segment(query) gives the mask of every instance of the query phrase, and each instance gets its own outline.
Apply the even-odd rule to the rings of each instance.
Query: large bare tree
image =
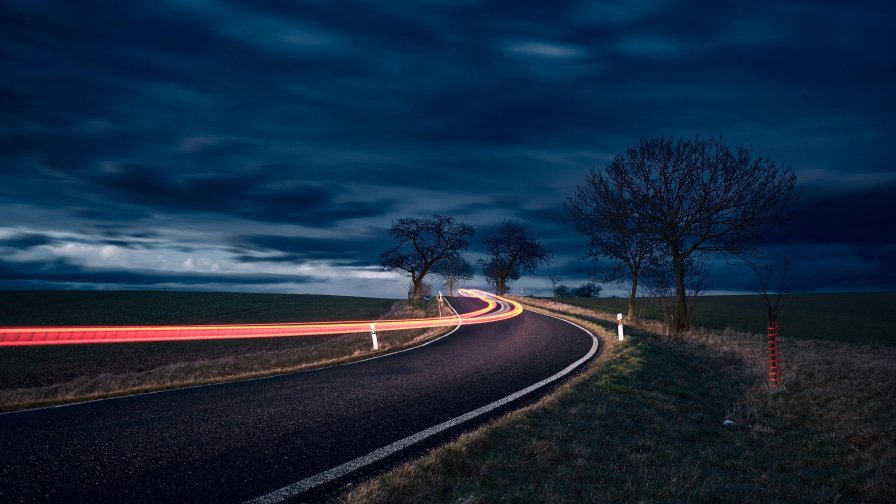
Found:
[[[459,255],[455,255],[445,259],[434,266],[433,271],[435,274],[442,278],[443,282],[449,291],[449,295],[453,296],[455,287],[460,282],[473,279],[474,273],[472,266],[469,261]]]
[[[637,224],[637,212],[633,211],[635,205],[616,187],[611,185],[610,181],[592,170],[586,173],[586,183],[578,187],[574,196],[568,198],[565,204],[568,216],[574,223],[578,232],[587,237],[589,247],[584,257],[591,259],[600,267],[600,259],[608,259],[609,263],[601,269],[601,281],[626,283],[630,286],[627,310],[628,319],[636,316],[636,301],[640,280],[643,274],[659,264],[659,242],[639,228]]]
[[[698,253],[718,253],[752,260],[759,254],[757,245],[765,235],[786,225],[792,218],[801,193],[796,184],[796,176],[789,167],[779,167],[770,159],[753,155],[751,148],[744,146],[730,147],[719,137],[698,135],[692,139],[674,139],[670,137],[642,137],[609,164],[603,173],[592,170],[590,174],[599,186],[607,186],[632,221],[632,229],[649,244],[656,246],[670,260],[675,286],[675,307],[671,324],[675,332],[687,329],[690,324],[685,277],[689,258]],[[609,218],[604,227],[596,226],[611,233],[619,229],[619,223]]]
[[[496,294],[503,295],[507,293],[513,281],[518,280],[522,274],[534,272],[540,265],[550,260],[552,253],[537,239],[533,236],[527,225],[508,219],[496,227],[486,236],[483,242],[488,248],[488,257],[479,260],[486,280],[495,290]]]
[[[457,222],[453,218],[439,215],[433,215],[427,218],[402,218],[392,223],[390,232],[398,242],[396,246],[383,253],[380,258],[383,269],[389,271],[399,270],[411,279],[411,297],[418,300],[422,295],[424,278],[441,262],[456,256],[469,246],[468,239],[475,232],[471,226]]]

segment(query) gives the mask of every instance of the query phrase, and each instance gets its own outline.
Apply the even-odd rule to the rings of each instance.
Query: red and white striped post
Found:
[[[618,325],[618,339],[619,341],[623,341],[624,337],[623,328],[623,317],[622,313],[618,313],[617,315]]]
[[[768,344],[768,363],[769,385],[773,392],[782,388],[780,368],[780,353],[776,320],[769,320],[767,346]]]

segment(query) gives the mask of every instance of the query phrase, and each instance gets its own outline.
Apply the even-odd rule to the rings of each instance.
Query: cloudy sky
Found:
[[[805,193],[795,230],[765,244],[771,257],[793,256],[802,291],[896,289],[896,169],[892,145],[896,137],[896,5],[892,2],[752,2],[628,1],[480,2],[449,0],[316,2],[185,0],[133,2],[2,0],[0,14],[0,288],[129,288],[302,292],[402,297],[408,281],[378,268],[378,256],[391,244],[386,230],[397,217],[442,213],[474,226],[480,234],[505,218],[525,220],[555,253],[553,264],[517,283],[513,291],[548,293],[550,271],[572,286],[585,280],[592,265],[579,260],[586,243],[563,218],[563,203],[591,168],[601,169],[639,135],[717,134],[793,168]],[[734,292],[750,289],[745,270],[715,261],[715,291]],[[475,259],[484,247],[475,243],[468,257]]]

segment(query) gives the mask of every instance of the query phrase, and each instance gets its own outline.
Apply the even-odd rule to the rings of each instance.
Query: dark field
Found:
[[[0,409],[59,402],[84,398],[218,381],[307,368],[370,354],[370,335],[357,334],[340,336],[261,338],[257,339],[16,347],[0,347]],[[59,325],[114,325],[303,322],[335,320],[376,320],[388,314],[390,319],[425,315],[420,311],[395,311],[397,300],[338,296],[138,291],[99,292],[95,291],[0,291],[0,326]],[[406,344],[418,337],[422,331],[399,331],[380,335],[381,352]]]
[[[376,319],[388,311],[395,300],[311,295],[245,294],[231,293],[133,291],[0,291],[0,326],[63,325],[115,325],[304,322],[334,320],[361,320]],[[301,338],[270,338],[234,340],[165,342],[6,348],[0,347],[0,385],[4,388],[47,385],[86,375],[105,373],[140,372],[176,362],[216,359],[240,354],[279,351],[311,346],[328,341],[333,337],[305,337]]]
[[[896,346],[896,293],[890,292],[875,293],[843,293],[797,294],[788,296],[779,322],[779,334],[783,337],[803,338]],[[709,296],[698,298],[696,308],[695,325],[718,330],[729,328],[740,331],[762,334],[766,333],[767,309],[764,300],[757,295],[733,295],[729,296]],[[612,313],[625,312],[627,307],[625,298],[561,298],[561,302]],[[659,315],[655,302],[649,298],[641,298],[638,308],[643,309],[645,318],[658,319]]]
[[[389,309],[395,300],[388,299],[313,295],[224,293],[202,292],[118,291],[0,291],[0,326],[63,325],[120,325],[302,322],[334,320],[364,320],[376,318]]]

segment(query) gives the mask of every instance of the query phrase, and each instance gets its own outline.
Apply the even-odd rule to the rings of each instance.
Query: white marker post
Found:
[[[439,310],[439,318],[442,318],[442,311],[441,307],[442,303],[442,293],[443,292],[439,291],[438,302],[437,302]]]
[[[371,329],[372,345],[374,351],[378,350],[379,347],[374,323],[371,323],[370,326]]]
[[[618,325],[618,335],[619,341],[623,341],[624,337],[623,328],[623,317],[622,313],[618,313],[617,315]]]

